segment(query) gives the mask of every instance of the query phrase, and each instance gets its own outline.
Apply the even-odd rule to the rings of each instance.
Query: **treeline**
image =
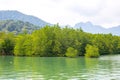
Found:
[[[0,20],[0,31],[9,32],[14,32],[16,34],[21,33],[26,30],[29,32],[27,33],[30,33],[34,31],[35,30],[39,29],[41,27],[37,26],[36,26],[28,22],[25,22],[17,20]]]
[[[79,29],[75,29],[67,27],[63,28],[59,27],[59,25],[56,25],[52,26],[46,26],[38,30],[35,30],[33,33],[29,34],[25,33],[17,35],[11,34],[13,33],[8,33],[0,32],[0,55],[7,55],[24,56],[60,56],[75,57],[79,56],[94,57],[98,57],[101,55],[116,54],[120,54],[120,37],[118,36],[114,36],[111,34],[93,34],[84,32],[81,28]]]

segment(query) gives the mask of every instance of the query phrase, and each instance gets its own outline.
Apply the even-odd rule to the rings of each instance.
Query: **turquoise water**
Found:
[[[0,80],[120,80],[120,55],[114,55],[110,56],[103,56],[99,58],[95,58],[93,59],[81,57],[79,58],[73,58],[55,57],[21,57],[5,56],[1,56],[0,59]]]

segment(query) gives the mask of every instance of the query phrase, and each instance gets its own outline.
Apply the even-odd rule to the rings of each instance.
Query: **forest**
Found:
[[[7,32],[13,32],[14,34],[18,34],[24,32],[22,31],[27,30],[28,33],[30,33],[34,31],[35,30],[40,29],[40,27],[38,26],[36,26],[28,22],[24,22],[19,20],[0,20],[0,31]]]
[[[71,28],[66,26],[67,27],[61,28],[57,23],[56,25],[50,26],[46,25],[46,26],[39,29],[40,30],[35,30],[31,33],[28,33],[27,30],[22,33],[16,34],[15,34],[12,32],[7,33],[5,32],[0,32],[0,55],[5,55],[22,56],[32,56],[49,57],[77,57],[81,56],[90,57],[98,57],[102,55],[116,54],[120,54],[120,36],[112,35],[111,33],[109,34],[93,34],[85,32],[80,28],[78,29]]]

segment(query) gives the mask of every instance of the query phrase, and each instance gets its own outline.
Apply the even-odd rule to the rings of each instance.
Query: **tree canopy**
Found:
[[[25,22],[17,20],[1,20],[0,23],[0,31],[7,32],[14,32],[16,34],[21,33],[25,31],[27,31],[27,33],[31,33],[35,30],[39,29],[41,27],[37,26],[36,26],[28,22]]]
[[[54,25],[52,26],[46,26],[38,30],[33,31],[31,34],[25,33],[20,34],[16,35],[15,35],[11,33],[0,32],[0,55],[7,55],[24,56],[66,56],[70,57],[79,56],[85,56],[89,55],[93,57],[92,55],[96,55],[96,53],[98,57],[99,55],[114,54],[120,54],[120,36],[115,36],[111,34],[93,34],[84,32],[82,29],[75,29],[67,27],[62,28],[58,25]],[[6,36],[8,37],[5,37]]]

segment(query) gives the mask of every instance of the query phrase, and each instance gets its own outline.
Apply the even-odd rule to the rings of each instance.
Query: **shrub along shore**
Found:
[[[0,32],[0,55],[6,55],[23,56],[33,56],[50,57],[76,57],[80,56],[93,57],[98,57],[101,55],[116,54],[120,54],[120,36],[116,36],[111,34],[93,34],[84,32],[81,28],[79,29],[70,28],[66,26],[67,27],[62,28],[58,25],[53,25],[55,26],[46,26],[40,29],[28,34],[27,31],[27,30],[20,34],[16,35],[15,34],[11,32],[7,33],[3,32]]]

